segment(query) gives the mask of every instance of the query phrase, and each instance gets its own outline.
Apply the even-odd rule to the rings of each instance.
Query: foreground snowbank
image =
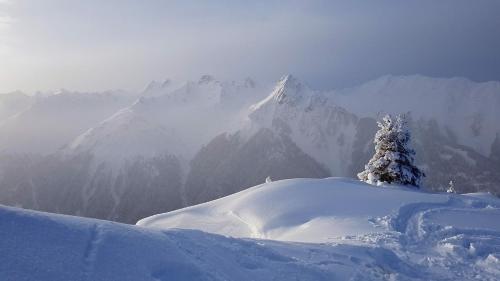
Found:
[[[141,221],[147,228],[97,220],[50,214],[0,206],[0,280],[94,280],[351,280],[500,280],[500,200],[483,194],[464,195],[432,194],[396,188],[375,188],[352,180],[342,179],[309,180],[298,179],[266,184],[208,203],[166,214],[158,215]],[[173,226],[204,229],[208,231],[236,236],[263,237],[276,240],[231,238],[194,230],[164,229]],[[316,243],[287,242],[275,240],[311,241]]]
[[[405,279],[417,276],[416,270],[389,251],[380,247],[366,247],[351,245],[332,245],[288,243],[273,241],[257,241],[231,238],[190,230],[174,230],[162,231],[103,221],[36,212],[7,207],[0,207],[0,280],[76,281],[81,280],[160,281],[187,280],[348,280],[352,278],[356,280],[383,280],[389,277],[401,277]]]

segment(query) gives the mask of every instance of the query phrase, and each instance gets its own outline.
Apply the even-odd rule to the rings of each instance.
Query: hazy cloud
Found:
[[[7,55],[9,49],[8,42],[9,38],[8,37],[8,33],[12,24],[15,20],[13,18],[9,16],[5,8],[5,5],[10,4],[10,2],[6,0],[0,0],[0,55]]]
[[[386,74],[419,74],[444,77],[462,76],[477,80],[500,80],[500,1],[489,0],[401,1],[244,1],[148,1],[110,0],[106,1],[20,0],[7,5],[10,19],[5,20],[9,36],[2,39],[11,49],[8,55],[0,55],[0,91],[18,89],[31,90],[63,87],[86,90],[122,87],[136,89],[143,87],[149,80],[169,77],[180,80],[194,78],[204,73],[210,73],[223,79],[235,79],[248,76],[267,82],[277,79],[284,73],[294,73],[318,88],[344,87]]]

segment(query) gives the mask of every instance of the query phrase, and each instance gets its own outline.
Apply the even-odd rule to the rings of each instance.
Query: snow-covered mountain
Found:
[[[188,82],[176,89],[170,90],[162,84],[154,96],[143,93],[141,97],[89,128],[84,129],[60,150],[50,156],[37,158],[23,158],[13,163],[5,158],[5,162],[0,161],[5,175],[3,179],[4,189],[0,190],[0,194],[4,202],[43,210],[110,219],[132,223],[145,216],[178,208],[186,204],[183,187],[188,168],[188,164],[200,148],[218,134],[239,126],[249,106],[260,99],[256,83],[249,79],[239,82],[221,82],[210,76],[205,75],[195,82]],[[46,190],[50,193],[57,192],[58,196],[46,197]],[[84,107],[77,110],[89,110]],[[143,202],[137,206],[137,200]]]
[[[451,179],[459,192],[490,191],[500,195],[500,137],[498,123],[499,82],[477,83],[462,79],[441,79],[418,76],[386,76],[353,88],[330,91],[316,91],[292,75],[285,76],[272,87],[263,86],[249,78],[242,81],[219,81],[208,74],[197,80],[180,84],[169,81],[150,83],[138,97],[113,92],[89,94],[64,92],[57,94],[40,96],[32,106],[8,119],[0,127],[0,148],[6,153],[0,154],[0,202],[43,210],[133,222],[141,217],[219,198],[261,183],[269,176],[274,180],[298,177],[356,176],[373,154],[373,137],[377,129],[376,120],[382,112],[395,113],[410,112],[414,147],[417,152],[417,164],[428,174],[424,185],[435,190],[444,190]],[[134,200],[152,201],[145,198],[154,198],[154,203],[134,208]],[[17,156],[13,152],[32,153]]]
[[[410,112],[413,119],[435,120],[443,132],[452,135],[455,141],[460,144],[471,148],[487,157],[490,155],[492,143],[500,130],[500,82],[496,81],[477,83],[464,78],[433,78],[417,75],[410,76],[385,76],[352,88],[335,91],[333,93],[336,103],[361,117],[376,117],[380,113],[393,113]]]
[[[292,75],[287,75],[278,82],[273,92],[266,98],[253,106],[249,116],[252,126],[271,129],[275,132],[286,134],[306,153],[327,167],[333,175],[344,175],[348,173],[347,169],[350,163],[352,151],[350,144],[354,142],[358,117],[337,105],[336,101],[323,93],[311,89]]]
[[[458,189],[463,192],[481,190],[499,193],[500,163],[493,155],[499,151],[494,144],[498,143],[496,118],[497,112],[489,109],[491,104],[496,104],[500,99],[500,93],[496,87],[497,83],[476,83],[461,79],[437,79],[418,76],[400,77],[384,77],[352,89],[322,92],[311,90],[308,86],[291,76],[285,76],[277,84],[273,92],[266,98],[252,107],[247,124],[237,133],[239,144],[233,146],[243,148],[248,139],[262,129],[269,129],[278,137],[286,137],[302,151],[327,169],[330,175],[354,176],[361,170],[373,153],[373,137],[377,129],[376,119],[380,112],[395,114],[409,112],[412,117],[413,142],[417,151],[417,160],[422,169],[428,171],[427,186],[437,190],[443,190],[451,179],[458,182]],[[229,164],[226,178],[217,180],[237,187],[238,179],[230,176],[239,173]],[[249,179],[253,177],[253,172],[259,168],[255,165],[246,168]],[[477,150],[468,144],[480,143],[483,148],[490,147],[486,154],[482,149]],[[472,114],[478,117],[481,121],[475,125],[467,121]],[[482,99],[477,96],[485,96],[485,111],[483,116],[479,105]],[[231,154],[225,152],[219,155],[212,155],[213,158],[229,158]],[[472,134],[471,127],[480,128],[477,135]],[[434,102],[433,97],[443,95],[436,99],[445,101]],[[210,175],[205,175],[207,181],[211,181]],[[260,148],[256,148],[252,153],[256,154]]]
[[[321,180],[313,179],[294,179],[263,184],[215,201],[165,214],[161,214],[140,221],[138,226],[30,211],[0,206],[0,280],[96,280],[355,280],[498,280],[500,276],[500,200],[487,194],[479,193],[463,195],[426,193],[395,186],[378,188],[350,179],[330,178]]]
[[[205,144],[213,137],[238,125],[245,113],[245,108],[259,99],[258,89],[252,80],[246,80],[242,82],[221,82],[208,75],[204,75],[196,82],[190,81],[177,88],[169,90],[169,80],[159,85],[153,82],[146,88],[144,95],[127,108],[108,118],[100,124],[76,138],[71,144],[69,149],[78,152],[85,150],[97,156],[101,159],[107,159],[107,155],[100,155],[110,153],[123,155],[148,156],[155,152],[160,153],[166,150],[185,159],[190,159]],[[141,138],[125,137],[124,134],[145,134]],[[102,140],[108,144],[105,148],[96,146]],[[151,136],[143,132],[147,130],[150,131]],[[155,90],[155,95],[146,93]],[[149,151],[145,155],[141,149]],[[126,144],[120,144],[123,140]]]
[[[274,179],[281,179],[297,177],[326,177],[330,175],[349,175],[352,150],[358,122],[358,117],[335,105],[333,101],[319,92],[314,91],[289,74],[283,77],[277,84],[272,92],[263,100],[251,106],[247,121],[237,133],[220,135],[207,144],[192,160],[185,184],[187,202],[193,204],[215,199],[260,183],[268,176]]]

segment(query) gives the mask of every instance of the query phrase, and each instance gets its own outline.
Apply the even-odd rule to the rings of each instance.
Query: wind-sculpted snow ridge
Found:
[[[411,280],[495,280],[500,279],[500,200],[490,195],[481,193],[462,195],[415,191],[396,186],[378,188],[353,180],[338,178],[330,178],[325,180],[309,179],[286,180],[268,183],[210,202],[168,213],[154,216],[139,221],[138,225],[159,229],[179,228],[196,229],[223,235],[244,238],[258,238],[292,242],[284,243],[321,243],[314,245],[323,250],[345,248],[351,250],[356,249],[376,260],[374,267],[380,270],[380,279]],[[363,281],[378,278],[359,269]],[[354,255],[350,260],[366,266],[366,261]],[[335,263],[334,255],[321,262]]]

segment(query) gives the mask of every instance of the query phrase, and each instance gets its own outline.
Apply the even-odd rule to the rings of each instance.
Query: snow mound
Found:
[[[303,242],[327,242],[340,237],[350,235],[364,234],[385,231],[372,222],[376,219],[396,213],[401,206],[419,202],[424,203],[445,204],[450,198],[445,195],[411,191],[401,188],[374,188],[370,185],[355,180],[339,178],[320,179],[298,179],[284,180],[263,184],[217,200],[191,207],[163,214],[156,215],[139,221],[137,225],[159,228],[176,228],[199,229],[208,232],[237,237],[246,237]]]
[[[160,229],[178,228],[197,229],[226,236],[258,238],[285,241],[350,245],[366,247],[381,247],[414,268],[419,268],[434,277],[419,277],[415,279],[439,280],[443,279],[466,280],[478,276],[485,280],[497,280],[500,276],[499,266],[500,248],[500,200],[483,194],[473,194],[463,195],[425,192],[394,186],[379,188],[354,180],[341,178],[321,179],[296,179],[271,182],[207,203],[143,219],[137,225]],[[384,260],[389,257],[379,257]]]
[[[213,233],[237,237],[246,237],[299,242],[325,242],[334,241],[350,235],[361,235],[399,230],[402,221],[411,217],[434,212],[457,214],[446,221],[442,220],[441,227],[451,227],[486,228],[492,231],[500,231],[500,222],[493,220],[488,224],[477,219],[461,220],[462,217],[484,216],[487,222],[493,215],[500,219],[500,200],[475,194],[462,195],[439,193],[431,193],[395,186],[380,188],[355,180],[343,178],[329,178],[327,179],[292,179],[266,183],[217,200],[167,213],[157,215],[140,220],[137,224],[142,226],[166,229],[171,228],[197,229]],[[427,223],[437,223],[430,220],[419,222],[418,227],[427,227]]]

